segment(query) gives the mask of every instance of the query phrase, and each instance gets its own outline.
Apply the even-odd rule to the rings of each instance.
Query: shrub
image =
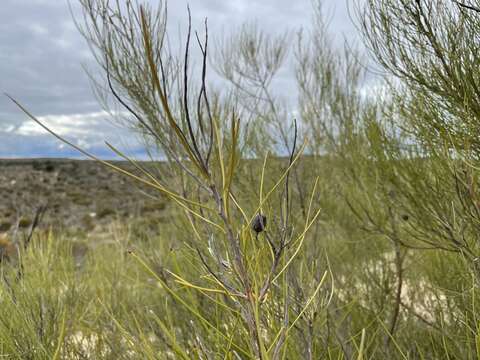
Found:
[[[18,220],[18,224],[19,228],[25,228],[29,227],[32,223],[32,220],[28,218],[24,217],[23,217]]]
[[[207,82],[208,36],[196,38],[202,58],[197,78],[190,62],[191,29],[189,25],[185,50],[178,56],[166,44],[166,11],[162,5],[157,9],[131,1],[122,4],[103,0],[81,0],[85,17],[83,32],[106,75],[109,93],[131,116],[126,119],[145,139],[147,149],[154,157],[157,151],[167,159],[164,165],[138,163],[110,144],[110,148],[129,163],[130,168],[98,159],[56,134],[27,112],[29,116],[50,132],[89,157],[164,196],[171,204],[167,223],[126,224],[111,253],[102,253],[101,246],[90,251],[84,266],[88,301],[82,300],[76,313],[71,301],[58,301],[58,291],[45,295],[59,281],[76,290],[80,283],[40,271],[62,265],[51,263],[52,242],[30,261],[41,270],[26,282],[3,306],[10,313],[21,312],[1,321],[7,354],[29,354],[41,347],[44,357],[75,352],[85,357],[86,347],[100,357],[131,357],[296,359],[301,358],[476,358],[479,335],[475,307],[478,302],[478,249],[477,152],[476,26],[478,21],[469,8],[423,1],[367,1],[362,25],[368,42],[380,63],[401,81],[389,84],[390,96],[364,96],[362,78],[366,74],[350,50],[336,51],[326,34],[320,10],[315,11],[315,27],[308,37],[299,36],[294,56],[300,97],[297,109],[302,121],[291,123],[286,103],[272,93],[271,83],[286,60],[291,36],[271,36],[253,26],[243,26],[238,34],[226,38],[216,57],[218,71],[232,86],[232,94],[217,93]],[[16,333],[15,317],[26,322],[25,333]],[[83,330],[75,329],[76,320],[87,325]],[[24,310],[39,302],[43,305],[30,312]],[[90,305],[93,295],[102,306]],[[100,253],[109,260],[97,261]]]
[[[100,219],[106,218],[106,217],[115,215],[116,211],[111,208],[107,207],[104,207],[97,211],[97,217]]]
[[[5,232],[9,231],[12,225],[11,222],[7,221],[5,221],[0,223],[0,232]]]

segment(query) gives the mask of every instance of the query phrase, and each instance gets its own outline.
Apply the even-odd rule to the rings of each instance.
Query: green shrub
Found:
[[[49,236],[20,251],[23,268],[6,265],[0,316],[0,352],[12,358],[72,358],[291,359],[396,359],[477,358],[480,333],[477,320],[478,288],[478,235],[480,214],[478,196],[478,103],[477,74],[478,20],[475,9],[426,1],[368,0],[362,23],[367,42],[378,60],[398,80],[387,84],[390,96],[366,96],[362,80],[366,73],[350,50],[337,51],[327,36],[319,7],[311,34],[298,36],[294,54],[299,100],[295,108],[302,121],[291,123],[287,103],[275,95],[271,85],[287,60],[292,39],[286,35],[272,36],[254,26],[243,26],[238,33],[225,38],[214,58],[217,71],[233,87],[231,96],[215,90],[205,81],[208,39],[197,36],[202,60],[197,78],[189,64],[190,47],[179,55],[164,44],[166,12],[162,4],[156,9],[131,2],[127,6],[102,0],[82,0],[86,23],[83,31],[107,77],[109,93],[131,113],[130,124],[144,136],[148,152],[160,152],[167,160],[165,164],[136,162],[111,145],[111,149],[129,163],[129,167],[100,160],[70,143],[85,155],[164,196],[169,205],[157,216],[157,204],[144,203],[142,219],[115,225],[96,234],[79,265],[73,263],[69,242]],[[115,213],[105,203],[97,215],[100,219]]]
[[[97,216],[100,220],[101,219],[105,218],[110,216],[110,217],[116,214],[115,210],[109,207],[104,207],[99,210],[98,209]]]
[[[140,212],[143,214],[147,213],[154,212],[162,211],[166,209],[166,203],[164,202],[154,202],[152,203],[147,203],[142,206]]]
[[[5,232],[9,231],[12,225],[11,222],[8,221],[4,221],[0,223],[0,232]]]
[[[19,228],[25,228],[29,227],[32,223],[32,220],[29,218],[23,217],[18,220],[18,224]]]

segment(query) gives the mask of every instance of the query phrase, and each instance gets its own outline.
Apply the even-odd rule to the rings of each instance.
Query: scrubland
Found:
[[[76,23],[89,44],[102,72],[98,78],[92,76],[100,103],[112,109],[113,118],[141,136],[152,161],[145,164],[127,156],[113,144],[105,144],[125,162],[109,162],[95,157],[38,119],[17,99],[11,98],[30,119],[98,165],[95,176],[105,179],[74,189],[73,182],[88,182],[88,175],[69,178],[63,191],[68,194],[68,216],[76,219],[76,211],[95,212],[88,226],[78,227],[73,236],[69,226],[57,227],[55,213],[44,212],[45,225],[9,214],[13,220],[2,243],[8,248],[2,260],[0,323],[0,354],[17,359],[372,359],[479,359],[480,339],[478,312],[480,207],[479,180],[480,90],[478,41],[480,8],[471,3],[418,0],[372,0],[356,3],[355,17],[366,51],[339,47],[332,39],[319,2],[313,2],[311,25],[296,33],[269,33],[250,23],[228,34],[210,34],[207,20],[197,33],[189,26],[179,52],[166,32],[167,5],[153,6],[132,1],[80,0],[85,16]],[[278,81],[289,69],[295,81],[295,98],[278,92]],[[224,81],[221,86],[208,80],[212,70]],[[372,85],[371,66],[380,71]],[[67,203],[56,199],[51,197],[61,209]],[[124,183],[120,188],[113,183],[121,178]]]

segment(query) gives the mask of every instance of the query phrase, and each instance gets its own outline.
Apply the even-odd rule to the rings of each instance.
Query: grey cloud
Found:
[[[87,45],[75,27],[66,0],[1,0],[0,15],[0,92],[7,92],[16,98],[37,116],[53,115],[90,114],[101,110],[92,93],[90,82],[81,65],[87,65],[94,73],[96,68]],[[217,0],[190,0],[194,28],[201,30],[203,19],[207,16],[212,36],[219,36],[232,30],[246,21],[256,21],[263,28],[269,31],[280,31],[287,28],[291,29],[309,25],[312,13],[310,0],[239,0],[235,1]],[[28,119],[5,97],[0,95],[0,157],[61,155],[69,154],[66,149],[58,150],[59,144],[48,135],[20,135],[4,131],[14,126],[19,127]],[[331,22],[331,27],[334,32],[353,33],[354,29],[346,13],[344,1],[329,0],[325,2],[327,13],[335,12]],[[169,29],[175,36],[180,28],[185,29],[187,19],[186,0],[169,1]],[[103,145],[101,141],[112,131],[110,127],[92,123],[92,135],[87,139],[95,151],[100,152]],[[287,87],[292,78],[283,74],[279,82],[283,87]],[[70,0],[75,17],[80,15],[80,9],[75,0]],[[119,132],[118,139],[131,137],[126,129]],[[139,152],[140,144],[132,142],[133,152]],[[152,5],[159,2],[151,0]]]
[[[67,2],[54,0],[48,1],[4,0],[0,14],[0,89],[11,94],[27,105],[34,112],[39,115],[86,111],[92,110],[94,99],[90,91],[88,78],[83,74],[81,61],[88,63],[90,59],[85,57],[87,46],[75,28],[71,19]],[[3,96],[0,100],[0,109],[11,109],[11,122],[22,118],[18,111],[14,111]]]

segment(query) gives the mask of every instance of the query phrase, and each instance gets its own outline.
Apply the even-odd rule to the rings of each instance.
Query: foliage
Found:
[[[475,6],[418,0],[369,0],[359,11],[364,38],[376,60],[388,73],[381,92],[365,94],[365,71],[355,50],[334,48],[326,28],[319,4],[315,4],[313,29],[297,34],[269,35],[255,25],[245,25],[235,35],[225,37],[212,57],[214,68],[226,81],[222,93],[207,82],[209,41],[207,21],[204,37],[194,34],[202,58],[198,70],[190,61],[193,38],[190,22],[184,51],[176,55],[168,45],[166,6],[161,3],[157,9],[133,1],[81,0],[85,16],[82,30],[106,76],[106,88],[97,87],[106,106],[109,96],[130,115],[122,119],[144,136],[148,152],[165,157],[167,165],[148,169],[108,143],[110,149],[127,160],[135,171],[98,159],[54,132],[14,100],[21,109],[46,130],[91,158],[170,199],[168,224],[158,221],[158,231],[152,233],[142,222],[122,225],[110,234],[116,241],[114,245],[93,247],[77,267],[67,242],[51,235],[20,252],[22,277],[18,280],[18,264],[5,264],[0,339],[2,353],[15,357],[242,359],[479,358],[480,341],[476,308],[478,300],[478,138],[477,40],[478,16]],[[291,66],[298,84],[298,101],[287,100],[273,90],[281,69]],[[298,121],[291,121],[292,106],[297,110]]]

